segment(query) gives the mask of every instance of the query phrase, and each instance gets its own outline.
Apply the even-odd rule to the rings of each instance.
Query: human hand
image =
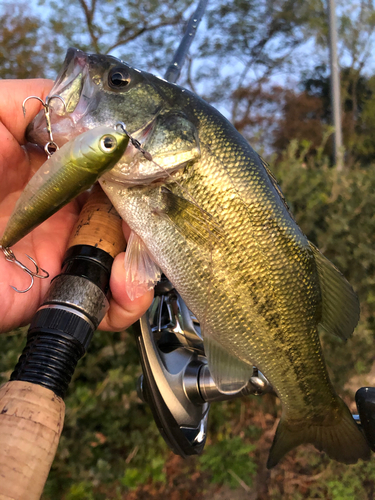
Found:
[[[74,200],[47,220],[12,247],[16,257],[32,270],[33,265],[24,254],[30,255],[40,267],[47,270],[51,277],[47,279],[35,279],[32,289],[24,294],[15,292],[10,286],[11,284],[21,291],[30,285],[30,277],[17,266],[7,261],[0,251],[0,332],[4,332],[29,323],[47,291],[52,278],[60,272],[61,264],[70,234],[81,208],[78,201]],[[25,131],[27,126],[41,108],[40,103],[34,99],[28,101],[26,107],[26,119],[23,115],[22,103],[26,97],[33,95],[45,99],[54,83],[48,80],[0,80],[0,235],[2,234],[16,202],[30,178],[46,159],[46,155],[38,147],[25,143]],[[125,254],[120,254],[115,260],[113,265],[110,284],[112,295],[108,312],[98,328],[112,331],[121,330],[129,326],[141,316],[149,306],[152,300],[152,291],[131,302],[126,292],[123,261]]]

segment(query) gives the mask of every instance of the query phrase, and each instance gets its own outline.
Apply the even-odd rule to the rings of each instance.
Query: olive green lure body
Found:
[[[0,245],[5,248],[13,245],[78,195],[93,185],[103,173],[112,168],[124,153],[129,141],[127,136],[108,126],[100,126],[83,133],[64,145],[46,161],[29,181],[16,204],[0,241]]]

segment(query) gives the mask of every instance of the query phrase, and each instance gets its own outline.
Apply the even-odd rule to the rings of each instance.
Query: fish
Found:
[[[81,193],[93,185],[103,173],[112,168],[123,155],[130,139],[124,132],[115,130],[114,127],[99,125],[73,138],[52,155],[38,170],[29,181],[18,200],[5,228],[4,233],[0,240],[0,247],[7,248],[12,246],[29,233],[36,227]]]
[[[343,339],[349,338],[359,319],[359,302],[350,284],[331,262],[307,239],[291,214],[282,192],[268,166],[220,112],[192,92],[127,64],[112,56],[85,53],[77,49],[69,49],[63,66],[51,92],[65,99],[66,109],[57,99],[53,101],[52,127],[56,143],[69,140],[82,130],[118,120],[125,122],[128,133],[149,153],[147,159],[131,143],[115,167],[100,178],[99,182],[121,216],[131,228],[138,254],[138,266],[148,258],[164,272],[201,324],[205,352],[213,379],[223,393],[233,393],[246,385],[255,366],[267,377],[281,401],[282,412],[266,466],[271,469],[291,450],[301,444],[310,443],[333,459],[348,464],[370,459],[370,448],[343,400],[336,394],[328,375],[318,334],[318,325]],[[30,125],[28,136],[32,142],[41,143],[47,138],[41,114]]]

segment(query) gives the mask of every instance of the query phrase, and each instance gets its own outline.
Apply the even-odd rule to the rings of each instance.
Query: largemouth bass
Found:
[[[57,99],[53,101],[52,125],[56,142],[69,140],[82,130],[118,120],[124,121],[130,134],[152,155],[152,162],[130,145],[116,167],[101,177],[101,184],[116,208],[137,236],[137,244],[166,274],[200,322],[210,371],[220,390],[227,393],[239,389],[247,383],[255,364],[268,379],[282,401],[282,414],[268,460],[268,467],[273,467],[288,451],[302,443],[311,443],[334,459],[346,463],[369,458],[370,450],[344,402],[336,395],[328,376],[318,335],[318,324],[345,339],[350,336],[359,319],[359,304],[350,284],[304,235],[291,215],[276,181],[267,167],[246,141],[220,113],[193,93],[150,74],[133,68],[111,56],[89,55],[71,48],[51,93],[62,95],[66,103],[66,110]],[[36,142],[46,142],[42,115],[36,118],[29,131],[29,137]]]
[[[105,126],[99,126],[85,132],[64,145],[46,161],[28,182],[11,215],[0,242],[1,247],[10,247],[81,193],[93,185],[103,173],[112,168],[125,152],[129,139],[124,133],[116,131],[113,127]]]

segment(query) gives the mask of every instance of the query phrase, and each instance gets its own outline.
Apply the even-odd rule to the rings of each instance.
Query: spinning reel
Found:
[[[211,402],[228,400],[251,395],[262,395],[266,393],[275,393],[267,379],[254,367],[253,374],[248,383],[242,390],[228,395],[220,392],[211,376],[205,355],[199,323],[189,310],[171,283],[164,276],[155,289],[155,298],[150,308],[135,327],[137,342],[141,358],[143,374],[138,380],[137,391],[140,398],[149,405],[161,435],[174,453],[183,457],[202,453],[206,440],[208,415]],[[356,401],[359,414],[352,416],[361,427],[373,451],[375,451],[375,388],[363,387],[356,392]]]

